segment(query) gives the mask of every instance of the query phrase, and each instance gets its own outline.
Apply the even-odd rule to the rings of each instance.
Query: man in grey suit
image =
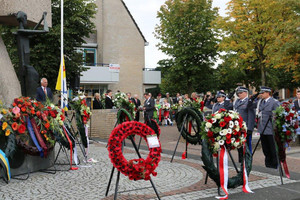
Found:
[[[248,89],[244,87],[241,86],[237,88],[236,93],[238,97],[238,98],[233,104],[234,111],[238,112],[246,123],[247,127],[247,142],[250,152],[252,152],[252,135],[255,123],[255,108],[249,106],[248,101],[249,103],[248,93]]]
[[[143,110],[144,108],[144,117],[145,123],[148,119],[149,120],[153,118],[153,112],[155,108],[154,98],[153,100],[150,95],[148,94],[150,93],[145,92],[144,94],[145,100]]]
[[[278,100],[274,99],[271,95],[271,88],[263,86],[261,86],[260,91],[261,99],[256,103],[254,105],[256,104],[257,109],[258,113],[258,131],[261,135],[261,139],[263,152],[265,156],[265,166],[270,168],[274,168],[276,169],[279,163],[277,161],[277,155],[276,148],[273,137],[274,132],[273,129],[272,120],[273,112],[280,104]],[[265,131],[263,133],[264,127],[266,127]]]
[[[220,110],[221,109],[231,110],[233,109],[232,104],[229,99],[226,99],[226,93],[225,93],[221,91],[219,91],[216,96],[217,96],[217,102],[213,105],[212,109],[212,113],[214,113]]]

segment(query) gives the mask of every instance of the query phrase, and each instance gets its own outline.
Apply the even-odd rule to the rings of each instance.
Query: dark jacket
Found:
[[[144,115],[145,120],[152,119],[153,117],[153,112],[155,108],[155,106],[154,99],[150,98],[146,100],[145,100],[144,104],[145,110],[145,117]]]
[[[42,87],[38,87],[37,89],[36,96],[36,100],[42,102],[46,101],[46,96],[44,92]],[[53,97],[53,95],[51,89],[48,87],[46,87],[47,95],[47,96],[51,101]]]
[[[294,102],[294,106],[297,112],[300,110],[300,106],[297,98]]]
[[[105,101],[105,108],[108,109],[112,109],[114,105],[114,102],[113,104],[112,99],[106,96]]]
[[[96,97],[93,102],[93,109],[103,109],[103,107],[101,101],[96,99]]]

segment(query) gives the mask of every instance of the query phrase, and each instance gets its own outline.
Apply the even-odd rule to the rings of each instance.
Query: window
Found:
[[[83,51],[83,55],[84,65],[87,66],[96,66],[96,49],[92,48],[84,48]]]

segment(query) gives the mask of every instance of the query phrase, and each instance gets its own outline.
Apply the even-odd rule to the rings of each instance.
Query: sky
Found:
[[[159,24],[159,20],[156,18],[157,14],[157,10],[158,12],[162,4],[164,4],[165,0],[123,0],[127,6],[130,12],[138,25],[149,45],[145,47],[145,68],[153,68],[157,67],[157,62],[168,57],[155,46],[160,41],[154,37],[154,32],[156,24]],[[225,14],[226,3],[230,0],[213,0],[213,7],[220,7],[219,11],[220,15],[224,16]],[[218,61],[218,63],[220,62],[222,61]]]

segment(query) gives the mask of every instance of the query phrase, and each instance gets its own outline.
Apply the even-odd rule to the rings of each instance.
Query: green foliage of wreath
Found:
[[[120,124],[127,121],[132,121],[133,119],[131,115],[126,109],[122,108],[120,108],[117,113],[117,124]],[[127,116],[127,120],[126,118]]]
[[[176,121],[178,130],[181,131],[182,126],[184,121],[185,116],[187,115],[187,120],[190,121],[194,120],[196,121],[196,125],[197,131],[194,135],[189,134],[188,130],[186,129],[185,124],[181,133],[184,139],[185,139],[190,143],[196,145],[197,143],[201,143],[201,134],[200,136],[201,129],[200,131],[202,120],[203,122],[202,115],[197,113],[196,109],[188,107],[189,108],[184,108],[178,112],[178,113],[176,116]]]
[[[220,186],[220,178],[219,173],[216,166],[214,165],[212,153],[208,146],[207,140],[203,140],[202,143],[202,155],[201,159],[202,159],[204,165],[203,167],[207,172],[209,176],[217,185],[218,186]],[[235,188],[243,184],[243,176],[242,169],[236,176],[229,178],[228,179],[228,188]],[[245,161],[247,173],[248,177],[250,173],[252,168],[252,155],[249,150],[247,145],[246,148]],[[242,168],[242,162],[241,164],[241,170]]]

